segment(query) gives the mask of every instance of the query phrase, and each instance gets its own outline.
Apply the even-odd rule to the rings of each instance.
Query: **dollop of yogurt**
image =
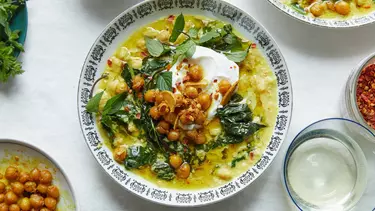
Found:
[[[209,48],[198,46],[197,45],[195,54],[191,58],[176,62],[169,71],[173,72],[172,73],[172,86],[175,93],[180,93],[178,86],[182,91],[184,88],[184,80],[187,74],[189,65],[196,64],[202,66],[204,72],[202,81],[209,83],[203,89],[202,87],[202,92],[212,95],[212,102],[210,106],[207,111],[207,120],[212,120],[216,114],[217,108],[221,107],[221,101],[223,96],[218,90],[218,85],[221,80],[226,79],[232,84],[239,80],[239,69],[238,65],[234,62],[230,60],[224,55],[217,52]]]

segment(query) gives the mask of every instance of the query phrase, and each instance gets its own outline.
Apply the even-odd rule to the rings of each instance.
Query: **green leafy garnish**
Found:
[[[103,115],[110,115],[115,113],[121,109],[124,105],[124,101],[126,97],[126,95],[127,94],[123,93],[115,96],[108,100],[104,107],[103,111]]]
[[[151,74],[156,71],[159,70],[164,69],[169,63],[169,62],[162,59],[156,58],[148,58],[143,61],[142,70],[141,70],[142,72],[147,74]]]
[[[176,19],[175,24],[174,22],[174,27],[172,31],[172,33],[169,39],[170,42],[175,42],[180,34],[183,32],[185,26],[185,22],[183,14],[180,14]]]
[[[246,159],[246,155],[241,155],[243,156],[235,157],[231,162],[231,167],[234,168],[238,162],[239,162]]]
[[[220,36],[220,33],[217,32],[213,30],[211,31],[210,31],[205,34],[199,39],[199,43],[202,44],[211,40]]]
[[[305,15],[307,14],[303,7],[298,3],[296,2],[297,3],[292,3],[291,6],[294,10],[301,14]]]
[[[176,47],[176,56],[185,55],[185,57],[189,58],[192,57],[196,50],[196,45],[194,41],[190,39],[188,39],[185,41],[180,45]]]
[[[102,97],[104,93],[104,91],[103,91],[99,93],[98,93],[93,97],[90,99],[86,106],[87,113],[88,112],[93,113],[97,113],[99,109],[99,104]]]
[[[152,56],[157,57],[161,56],[164,51],[164,47],[162,43],[159,41],[155,39],[150,39],[152,38],[145,37],[146,45],[148,51]]]
[[[246,50],[244,51],[240,51],[232,52],[224,53],[228,59],[233,61],[236,62],[242,62],[246,57],[248,53],[248,51]]]
[[[173,168],[167,163],[165,161],[157,160],[156,162],[152,164],[151,169],[152,171],[156,173],[157,177],[164,180],[171,180],[175,178],[175,174]]]
[[[128,169],[135,169],[145,165],[149,165],[155,162],[156,158],[156,155],[154,151],[151,147],[147,146],[143,147],[144,146],[134,145],[128,148],[127,152],[127,156],[124,162],[125,168]]]
[[[192,38],[197,38],[199,30],[198,29],[193,27],[194,28],[190,28],[187,34]]]
[[[164,72],[160,73],[157,79],[156,86],[157,89],[162,90],[172,91],[172,72]]]
[[[21,68],[21,63],[17,61],[13,54],[14,54],[14,48],[10,46],[6,46],[4,42],[0,42],[0,82],[7,82],[10,77],[15,77],[15,76],[23,73],[24,72]]]

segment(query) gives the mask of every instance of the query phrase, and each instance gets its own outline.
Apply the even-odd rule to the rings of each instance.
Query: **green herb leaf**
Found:
[[[105,106],[104,107],[103,112],[103,116],[108,115],[114,114],[115,113],[121,109],[123,107],[125,98],[126,98],[126,93],[122,93],[122,94],[117,95],[108,100]]]
[[[93,97],[90,99],[86,106],[87,113],[88,112],[93,113],[97,113],[99,109],[99,104],[102,97],[104,93],[104,91],[103,91],[99,93],[98,93]]]
[[[190,28],[187,34],[192,38],[197,38],[198,34],[198,29],[196,28]]]
[[[205,34],[200,38],[199,43],[202,44],[211,40],[220,36],[220,33],[219,33],[214,30],[213,30],[211,31],[210,31]]]
[[[122,71],[121,75],[124,79],[128,86],[128,87],[132,87],[132,79],[135,75],[134,70],[130,65],[126,64],[125,65]]]
[[[0,82],[7,82],[10,77],[15,77],[15,76],[23,73],[24,71],[22,70],[21,63],[17,61],[13,54],[14,54],[14,48],[10,46],[7,46],[4,42],[0,42]]]
[[[163,72],[158,76],[156,84],[157,89],[162,90],[172,91],[172,72]]]
[[[238,63],[238,62],[242,62],[246,57],[248,53],[248,51],[246,50],[244,51],[239,51],[227,53],[224,53],[228,59]]]
[[[175,177],[174,169],[167,163],[164,161],[159,160],[152,164],[151,169],[152,171],[156,173],[158,178],[169,181],[170,180],[174,179]]]
[[[298,3],[292,3],[291,6],[294,10],[301,14],[306,15],[307,15],[307,14],[303,7]]]
[[[148,58],[143,61],[142,70],[141,70],[142,72],[147,74],[151,74],[155,71],[158,70],[163,69],[167,66],[169,62],[158,58]]]
[[[235,157],[231,162],[231,168],[234,168],[238,162],[239,162],[246,159],[246,155],[242,155],[242,156]]]
[[[147,146],[145,147],[137,145],[133,145],[128,148],[127,152],[127,156],[124,162],[125,168],[128,169],[135,169],[145,165],[148,165],[154,163],[156,159],[156,155],[154,151],[149,147]]]
[[[182,33],[185,26],[185,22],[183,14],[180,14],[176,19],[173,30],[172,29],[172,33],[169,40],[171,42],[175,42],[180,34]]]
[[[189,58],[192,57],[196,50],[196,45],[194,41],[190,39],[188,39],[185,41],[180,45],[176,47],[176,55],[184,55]]]
[[[148,51],[152,56],[157,57],[161,56],[164,51],[164,47],[162,43],[159,41],[155,39],[150,39],[152,38],[145,37],[146,45]]]

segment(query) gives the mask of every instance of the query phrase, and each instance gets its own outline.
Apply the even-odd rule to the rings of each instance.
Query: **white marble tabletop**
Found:
[[[101,168],[91,154],[83,138],[78,121],[76,96],[79,76],[86,55],[95,39],[108,22],[138,0],[28,0],[29,16],[29,28],[25,47],[26,53],[20,57],[26,72],[8,83],[0,85],[0,138],[13,138],[27,141],[44,149],[62,165],[72,182],[79,200],[81,211],[149,210],[174,210],[174,208],[157,205],[137,197],[118,186]],[[352,68],[363,58],[375,51],[375,25],[346,30],[336,30],[313,27],[297,21],[283,14],[264,0],[232,0],[233,3],[249,13],[266,27],[276,40],[287,62],[292,79],[294,95],[294,109],[288,137],[285,141],[281,151],[267,171],[249,187],[235,196],[219,203],[195,209],[220,211],[231,210],[275,210],[279,211],[291,210],[280,183],[280,170],[284,153],[292,138],[306,125],[322,118],[340,116],[339,108],[341,91]]]

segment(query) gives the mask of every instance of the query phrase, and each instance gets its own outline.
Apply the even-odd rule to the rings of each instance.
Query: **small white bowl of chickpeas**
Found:
[[[40,149],[27,143],[15,140],[5,139],[0,139],[0,211],[65,211],[78,210],[76,199],[70,182],[61,168],[53,159]]]

